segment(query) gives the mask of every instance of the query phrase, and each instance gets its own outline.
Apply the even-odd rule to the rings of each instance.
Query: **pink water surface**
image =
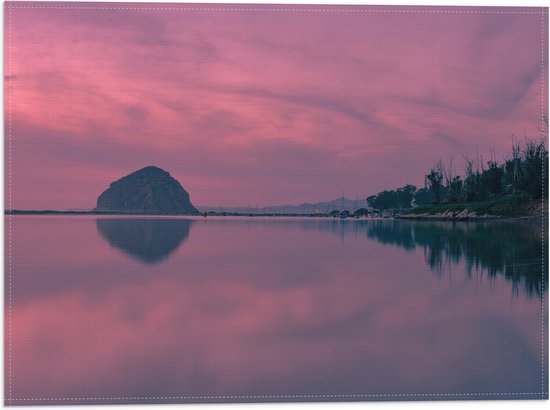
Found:
[[[11,217],[12,255],[7,260],[6,394],[8,404],[224,401],[411,399],[418,398],[500,398],[489,393],[514,393],[501,398],[542,398],[547,387],[541,385],[541,297],[520,286],[515,289],[503,275],[488,276],[488,267],[468,268],[467,253],[438,270],[428,264],[429,251],[417,239],[403,247],[390,242],[403,238],[402,226],[390,221],[373,222],[293,219],[135,219],[124,220],[58,216]],[[171,244],[152,233],[159,227],[170,231]],[[129,252],[140,247],[143,258]],[[426,393],[432,396],[406,396],[411,393]],[[452,233],[462,228],[446,226]]]

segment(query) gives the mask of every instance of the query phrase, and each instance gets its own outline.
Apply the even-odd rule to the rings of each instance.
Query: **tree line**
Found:
[[[408,209],[417,206],[433,204],[450,204],[472,202],[479,202],[507,197],[511,197],[532,200],[548,198],[547,182],[548,168],[548,155],[543,134],[539,140],[526,139],[522,145],[518,141],[513,142],[511,152],[502,164],[498,162],[494,151],[492,151],[490,160],[485,162],[482,156],[478,155],[474,159],[464,156],[464,167],[462,176],[455,172],[452,158],[446,165],[441,159],[425,176],[425,187],[418,189],[413,185],[407,185],[401,188],[381,192],[367,198],[368,206],[377,209]]]
[[[523,197],[527,199],[538,199],[549,196],[545,186],[548,162],[548,155],[543,138],[539,141],[526,140],[524,145],[517,143],[513,144],[511,156],[501,164],[498,163],[493,152],[491,159],[485,164],[479,155],[475,160],[465,157],[464,176],[453,175],[452,162],[451,160],[447,169],[441,160],[425,177],[426,187],[433,195],[432,203],[450,203],[483,201],[509,195]]]

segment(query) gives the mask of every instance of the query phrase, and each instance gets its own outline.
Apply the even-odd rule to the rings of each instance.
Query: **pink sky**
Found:
[[[57,3],[48,3],[46,8],[33,8],[37,3],[8,2],[6,13],[5,81],[6,97],[6,164],[11,153],[12,198],[6,198],[6,208],[23,209],[91,208],[108,183],[144,166],[156,165],[169,171],[188,190],[195,205],[256,206],[326,200],[342,195],[363,198],[382,190],[410,183],[422,185],[425,172],[440,159],[454,158],[457,170],[462,171],[463,155],[475,156],[477,150],[488,159],[492,148],[500,160],[509,152],[512,136],[537,135],[544,108],[543,50],[542,25],[547,23],[547,9],[535,8],[486,8],[358,7],[351,13],[340,7],[292,7],[296,12],[283,11],[289,6],[245,6],[259,11],[239,11],[240,6],[162,5],[103,4],[101,9],[76,3],[73,8],[56,8]],[[470,11],[474,13],[429,13],[434,10]]]

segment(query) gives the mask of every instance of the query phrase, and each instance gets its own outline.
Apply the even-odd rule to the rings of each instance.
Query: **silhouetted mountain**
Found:
[[[149,166],[130,174],[110,184],[109,188],[98,197],[95,211],[134,212],[180,214],[198,214],[198,210],[191,204],[189,195],[177,180],[171,177],[169,173],[155,166]]]
[[[259,207],[222,207],[202,206],[200,207],[201,211],[206,212],[212,211],[215,212],[231,212],[255,214],[303,214],[328,213],[334,210],[344,211],[347,210],[351,212],[367,205],[365,199],[352,200],[344,197],[341,197],[333,200],[315,203],[303,203],[299,205],[290,205],[270,206],[258,208]]]
[[[154,264],[159,262],[168,257],[170,253],[177,249],[188,237],[192,221],[188,219],[176,219],[154,218],[141,219],[131,218],[118,219],[112,218],[105,219],[97,219],[96,224],[98,232],[113,246],[121,250],[133,258],[148,264]]]

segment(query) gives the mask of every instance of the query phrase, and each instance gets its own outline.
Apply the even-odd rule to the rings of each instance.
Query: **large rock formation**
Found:
[[[130,174],[110,184],[109,188],[98,197],[95,211],[120,212],[157,213],[172,214],[199,214],[198,210],[191,204],[188,193],[177,180],[171,177],[169,173],[155,166],[149,166]]]

